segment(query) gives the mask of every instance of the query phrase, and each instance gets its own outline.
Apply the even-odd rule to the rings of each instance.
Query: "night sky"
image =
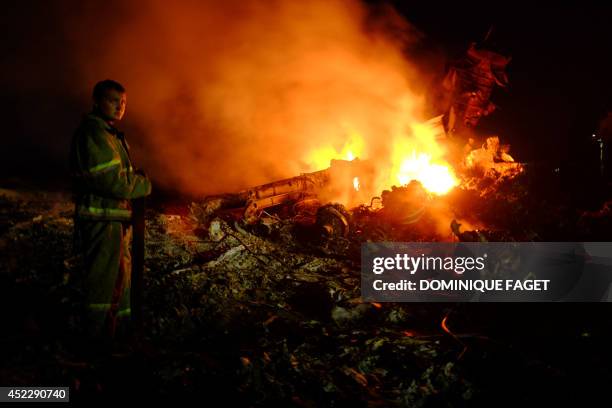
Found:
[[[405,1],[392,1],[393,6],[424,35],[421,42],[408,52],[417,60],[437,59],[440,69],[439,55],[455,56],[464,51],[470,42],[482,39],[490,26],[494,25],[493,40],[501,51],[511,55],[513,59],[508,68],[510,87],[505,90],[497,89],[492,99],[501,108],[481,123],[480,130],[485,133],[498,134],[503,142],[511,142],[514,158],[525,162],[544,161],[554,166],[568,158],[582,160],[576,156],[607,112],[612,109],[611,96],[612,52],[609,19],[612,14],[610,9],[536,8],[503,11],[503,6],[491,4],[488,9],[466,8],[424,8]],[[74,67],[70,41],[61,31],[67,15],[74,17],[73,7],[26,1],[3,6],[0,29],[2,68],[3,158],[1,168],[3,181],[12,178],[29,179],[44,184],[63,184],[66,180],[68,142],[77,117],[88,109],[89,84],[79,83],[77,75],[71,85],[64,79],[71,77]],[[32,87],[27,78],[36,78],[35,84],[45,83],[43,87]],[[74,88],[66,93],[66,86]]]
[[[442,48],[449,56],[461,53],[470,41],[481,41],[490,27],[494,27],[492,39],[500,51],[513,57],[507,69],[510,85],[505,91],[497,88],[492,98],[500,109],[480,123],[481,130],[499,134],[503,141],[511,141],[516,159],[529,162],[549,159],[552,164],[565,159],[590,137],[600,121],[612,107],[612,35],[610,31],[611,10],[570,8],[537,8],[507,9],[509,4],[500,7],[440,9],[437,13],[409,6],[407,2],[395,1],[395,5],[414,25],[427,34],[422,48],[429,49]]]

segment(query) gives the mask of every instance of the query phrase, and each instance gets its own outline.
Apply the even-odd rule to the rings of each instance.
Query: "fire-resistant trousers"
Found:
[[[86,320],[88,334],[95,336],[100,335],[114,337],[117,327],[118,321],[128,323],[130,315],[130,293],[131,259],[130,247],[132,230],[130,224],[117,221],[93,221],[76,219],[75,224],[75,229],[77,244],[84,261],[84,273],[80,280],[87,312]]]

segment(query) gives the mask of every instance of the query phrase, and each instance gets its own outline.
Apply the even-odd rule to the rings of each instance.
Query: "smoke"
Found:
[[[98,80],[109,78],[122,82],[128,93],[127,117],[118,126],[126,131],[137,167],[144,167],[158,185],[192,195],[227,192],[324,168],[356,141],[361,148],[353,155],[382,163],[389,162],[396,139],[411,134],[411,125],[422,117],[426,81],[409,62],[409,47],[418,41],[421,35],[389,6],[365,4],[359,0],[310,0],[302,2],[275,0],[180,1],[172,4],[164,1],[129,2],[112,0],[12,5],[2,22],[11,47],[3,55],[3,88],[10,91],[2,106],[15,133],[22,134],[23,143],[63,164],[72,131],[78,123],[79,114],[89,110],[91,89]],[[327,151],[329,155],[316,157],[318,151]]]
[[[357,1],[310,0],[305,2],[240,0],[222,1],[173,2],[157,1],[135,4],[115,3],[103,10],[86,6],[74,12],[66,27],[67,37],[77,56],[80,81],[88,86],[107,77],[121,81],[127,88],[128,104],[125,127],[137,153],[137,161],[161,184],[189,194],[201,194],[230,191],[318,169],[308,158],[311,152],[324,146],[339,150],[355,134],[364,140],[365,151],[360,154],[384,161],[388,156],[392,137],[405,131],[420,113],[422,98],[417,95],[419,84],[415,69],[407,61],[405,49],[419,34],[389,7],[368,7]]]

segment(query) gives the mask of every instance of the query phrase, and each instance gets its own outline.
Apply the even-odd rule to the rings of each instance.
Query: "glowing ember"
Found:
[[[449,166],[431,163],[431,157],[425,153],[421,153],[417,156],[416,152],[412,151],[412,156],[403,160],[400,165],[397,175],[397,179],[401,185],[406,185],[413,180],[417,180],[429,191],[436,194],[445,194],[458,184],[458,182]]]
[[[355,191],[359,191],[360,184],[359,183],[359,179],[358,177],[354,177],[353,182],[353,186],[355,190]]]

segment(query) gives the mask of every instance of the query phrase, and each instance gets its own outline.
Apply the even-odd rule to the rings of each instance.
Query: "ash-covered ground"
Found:
[[[133,349],[126,339],[119,339],[116,350],[109,355],[94,354],[79,335],[76,295],[70,281],[80,265],[72,253],[72,206],[69,193],[0,189],[0,246],[2,317],[0,382],[5,385],[70,385],[72,401],[110,400],[127,396],[137,400],[195,397],[199,400],[220,400],[240,406],[473,406],[569,402],[582,403],[604,394],[610,379],[612,309],[609,303],[573,304],[363,303],[360,298],[359,244],[371,239],[435,241],[445,239],[508,241],[607,240],[612,222],[612,204],[604,199],[590,210],[576,206],[571,196],[548,180],[535,178],[528,172],[512,180],[498,180],[471,190],[457,189],[443,199],[451,205],[458,221],[479,222],[489,228],[470,232],[449,226],[446,238],[432,232],[427,215],[420,221],[405,228],[393,228],[372,216],[362,218],[359,234],[329,241],[318,238],[294,219],[270,217],[263,223],[250,227],[227,216],[200,218],[198,203],[170,207],[154,202],[147,211],[145,321],[146,344]],[[363,215],[366,208],[352,213]]]

